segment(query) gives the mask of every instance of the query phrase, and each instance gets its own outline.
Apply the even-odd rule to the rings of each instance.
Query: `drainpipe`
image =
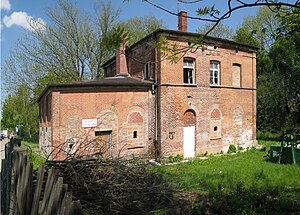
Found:
[[[158,156],[159,151],[158,134],[158,60],[157,56],[158,52],[156,47],[155,50],[155,82],[156,88],[154,92],[155,92],[155,121],[154,138],[154,148],[155,152],[154,157],[155,155],[155,160],[156,162],[159,161]],[[156,35],[155,34],[155,39],[157,39]]]
[[[257,88],[256,83],[256,71],[254,67],[254,63],[256,60],[256,54],[254,59],[254,50],[252,53],[252,146],[256,146],[253,144],[256,144],[256,128],[257,130],[256,123],[257,119],[256,104],[256,92],[258,91],[254,90]],[[256,67],[256,62],[255,65]],[[254,116],[255,113],[255,118]]]

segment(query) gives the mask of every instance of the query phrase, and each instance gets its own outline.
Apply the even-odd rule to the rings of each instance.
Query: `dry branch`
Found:
[[[74,197],[81,202],[83,210],[86,214],[148,214],[152,211],[166,210],[167,207],[171,208],[174,203],[173,188],[163,179],[161,175],[154,173],[148,173],[144,165],[134,162],[127,162],[116,160],[101,160],[97,159],[82,160],[72,160],[60,162],[56,161],[48,161],[48,167],[54,166],[58,171],[58,175],[64,178],[64,182],[68,184],[68,190],[72,192]]]

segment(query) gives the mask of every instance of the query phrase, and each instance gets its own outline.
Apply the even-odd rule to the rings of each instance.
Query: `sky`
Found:
[[[14,47],[16,42],[22,35],[26,31],[31,31],[30,20],[34,19],[40,22],[48,23],[49,21],[46,14],[46,8],[53,6],[57,3],[57,0],[0,0],[1,4],[1,19],[0,27],[1,37],[0,41],[1,49],[1,74],[2,74],[2,68],[3,64],[8,57],[10,52]],[[163,20],[163,24],[169,29],[177,30],[177,17],[161,10],[154,6],[142,0],[132,0],[124,2],[123,0],[110,0],[114,7],[121,9],[119,20],[126,20],[133,17],[154,16],[159,19]],[[211,5],[215,3],[217,8],[224,12],[226,9],[227,0],[204,0],[196,4],[185,4],[181,3],[179,4],[177,0],[150,0],[152,3],[176,13],[182,10],[187,12],[189,16],[196,16],[196,9],[200,7]],[[250,15],[255,15],[257,9],[242,9],[234,13],[224,24],[229,26],[234,29],[242,24],[243,18]],[[98,0],[77,0],[79,8],[92,13],[95,5]],[[204,23],[198,20],[188,20],[188,31],[193,32],[204,24]],[[2,87],[1,90],[1,99],[2,103],[6,95]],[[1,75],[1,86],[3,83],[3,76]],[[2,106],[0,106],[0,118],[1,114]]]
[[[47,7],[53,6],[58,0],[1,0],[1,63],[7,59],[9,52],[14,46],[16,41],[26,30],[31,31],[29,20],[33,18],[47,23],[48,19],[45,11]],[[177,29],[177,17],[161,10],[141,0],[130,0],[129,2],[125,2],[122,0],[111,0],[114,7],[121,9],[120,20],[125,20],[137,16],[143,17],[142,16],[152,15],[163,20],[166,27],[170,29]],[[212,2],[218,2],[216,6],[225,9],[227,0],[203,0],[204,3],[190,4],[177,3],[177,0],[150,0],[154,3],[176,13],[180,10],[188,11],[188,15],[196,16],[195,12],[198,7],[205,5],[212,4]],[[244,15],[254,15],[256,10],[254,9],[244,9],[235,13],[225,24],[229,25],[234,28],[237,26],[241,25]],[[77,0],[80,8],[87,11],[92,12],[94,11],[94,6],[97,0]],[[188,30],[194,33],[197,28],[202,26],[204,23],[197,20],[189,20],[188,23],[189,27]]]

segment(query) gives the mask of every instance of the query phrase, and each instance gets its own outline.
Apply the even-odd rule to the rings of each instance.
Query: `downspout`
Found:
[[[256,129],[257,131],[256,123],[257,119],[256,106],[256,87],[257,89],[256,82],[256,62],[256,54],[254,58],[254,50],[252,53],[252,124],[253,122],[252,129],[252,146],[255,146],[256,144]]]
[[[154,138],[154,147],[155,152],[154,154],[156,163],[158,160],[159,162],[158,156],[159,152],[158,139],[158,58],[157,56],[158,52],[156,47],[155,50],[155,86],[153,86],[155,95],[155,121]],[[155,42],[157,38],[155,34]]]

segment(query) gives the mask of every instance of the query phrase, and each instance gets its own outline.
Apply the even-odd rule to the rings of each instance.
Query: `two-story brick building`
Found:
[[[78,150],[81,155],[101,153],[108,157],[131,156],[143,156],[155,158],[181,154],[185,157],[194,157],[198,155],[207,153],[226,152],[230,144],[241,145],[245,147],[255,145],[256,139],[256,48],[231,41],[218,38],[208,37],[204,38],[202,45],[196,48],[191,46],[191,42],[200,37],[199,34],[187,32],[187,21],[185,12],[179,12],[178,30],[159,29],[125,50],[125,45],[121,45],[117,51],[116,56],[104,64],[105,79],[59,84],[53,84],[47,87],[39,99],[40,111],[40,147],[49,153],[53,152],[52,159],[64,159],[68,153],[72,154]],[[162,41],[169,47],[175,47],[181,50],[176,61],[166,60],[166,55],[161,47]]]

